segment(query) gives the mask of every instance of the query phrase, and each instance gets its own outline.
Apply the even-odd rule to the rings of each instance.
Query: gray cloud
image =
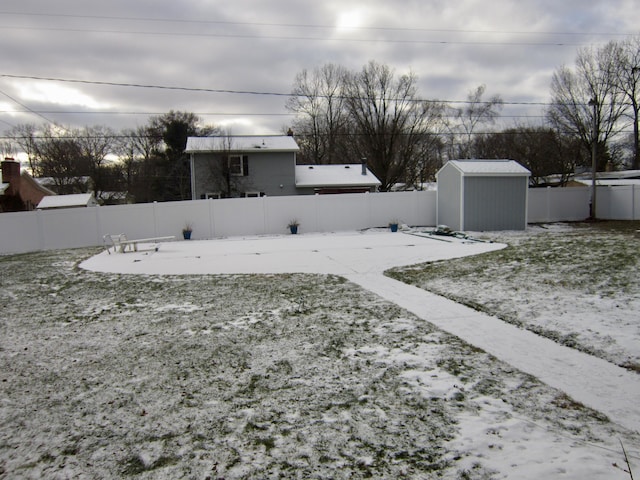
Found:
[[[635,32],[634,19],[640,18],[640,5],[630,0],[616,0],[585,5],[582,0],[465,1],[414,0],[355,2],[349,0],[318,2],[244,0],[236,2],[114,0],[100,4],[73,0],[5,0],[0,10],[0,30],[3,59],[0,73],[43,77],[228,90],[288,93],[297,72],[332,62],[357,71],[371,59],[390,65],[400,74],[410,69],[420,77],[420,95],[430,99],[464,100],[468,92],[480,84],[487,84],[487,95],[500,94],[506,102],[548,102],[550,76],[561,64],[572,64],[579,45],[599,45]],[[284,97],[61,83],[0,77],[0,89],[33,110],[64,113],[46,113],[47,118],[72,126],[104,124],[117,128],[132,127],[146,123],[147,115],[128,115],[123,112],[160,113],[173,109],[203,113],[253,114],[249,115],[201,115],[207,123],[222,124],[234,120],[233,133],[276,133],[289,124]],[[1,126],[43,120],[30,113],[0,114]],[[362,20],[358,29],[335,29],[342,14],[353,12],[351,20]],[[506,106],[503,114],[540,114],[540,107]],[[57,86],[58,96],[33,98],[27,94],[39,88],[44,92]],[[0,109],[25,110],[7,97],[0,95]],[[62,91],[75,92],[76,98],[61,95]]]

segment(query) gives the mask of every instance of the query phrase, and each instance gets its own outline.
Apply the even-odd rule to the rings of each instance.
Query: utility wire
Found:
[[[0,77],[18,79],[29,79],[33,80],[96,85],[141,88],[184,91],[193,92],[219,93],[245,95],[295,97],[301,96],[293,93],[272,92],[243,90],[217,89],[194,87],[170,86],[147,84],[113,82],[59,78],[23,75],[5,74],[0,73]],[[418,102],[445,103],[450,104],[482,104],[495,103],[488,101],[483,101],[479,102],[466,100],[441,100],[413,99],[409,101]],[[546,102],[527,102],[503,101],[499,104],[506,105],[535,106],[549,106],[555,104]],[[333,98],[349,99],[354,97],[339,96]],[[329,98],[325,95],[317,95],[318,98]]]
[[[207,37],[212,38],[264,39],[269,40],[319,41],[369,43],[414,44],[439,45],[493,46],[538,46],[561,47],[577,47],[585,44],[580,43],[554,42],[509,42],[438,40],[412,39],[361,38],[339,37],[324,37],[246,34],[197,33],[191,32],[171,32],[95,29],[50,27],[33,27],[0,25],[0,29],[7,30],[19,30],[80,33],[103,34],[155,36]]]
[[[336,25],[320,24],[279,23],[257,22],[247,22],[212,20],[194,19],[184,19],[153,17],[108,16],[52,13],[41,13],[6,11],[0,11],[0,15],[54,18],[92,19],[99,20],[132,21],[166,23],[191,24],[218,25],[260,26],[284,28],[323,29],[335,29]],[[414,32],[437,33],[464,33],[534,35],[584,36],[633,36],[638,33],[610,32],[577,32],[555,31],[522,31],[478,29],[443,29],[381,26],[359,26],[350,28],[356,30]]]
[[[38,112],[33,110],[29,107],[5,92],[1,90],[0,89],[0,94],[4,95],[5,96],[15,103],[21,106],[22,107],[27,111],[38,116],[43,119],[48,123],[50,123],[54,124],[55,122]]]

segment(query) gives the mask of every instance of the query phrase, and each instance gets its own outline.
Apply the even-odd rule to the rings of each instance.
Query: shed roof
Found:
[[[294,138],[288,135],[282,135],[278,136],[224,136],[202,137],[188,137],[185,151],[186,153],[209,152],[239,152],[260,151],[283,152],[298,152],[299,148]]]
[[[531,174],[529,170],[514,160],[503,159],[491,160],[480,159],[478,160],[453,160],[448,162],[464,175],[475,176],[528,176]]]
[[[54,195],[46,196],[42,198],[37,207],[37,209],[59,208],[75,207],[92,206],[97,205],[92,193],[86,193],[84,194]]]
[[[365,176],[362,173],[362,168],[361,164],[343,164],[339,165],[297,165],[295,168],[295,179],[296,187],[372,187],[381,185],[381,183],[373,173],[367,167]]]

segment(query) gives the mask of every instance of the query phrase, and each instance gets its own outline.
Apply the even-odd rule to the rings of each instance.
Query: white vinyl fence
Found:
[[[204,200],[80,208],[0,214],[0,255],[43,250],[103,245],[103,235],[124,233],[131,239],[174,235],[180,239],[183,226],[188,223],[193,226],[193,239],[202,239],[232,236],[287,233],[286,225],[294,218],[300,222],[299,233],[355,230],[376,227],[385,227],[393,220],[413,226],[436,226],[437,191],[407,192],[274,197]],[[570,188],[529,189],[528,223],[583,220],[589,216],[590,189],[577,187]],[[597,194],[598,218],[628,220],[640,219],[640,187],[599,187]]]
[[[129,239],[176,235],[178,239],[182,238],[182,229],[187,223],[193,226],[192,239],[197,239],[260,234],[287,234],[287,224],[295,218],[300,224],[299,233],[354,230],[386,226],[393,220],[412,225],[436,225],[436,191],[415,192],[269,197],[254,198],[203,200],[80,208],[0,214],[0,254],[103,245],[103,235],[125,233]]]

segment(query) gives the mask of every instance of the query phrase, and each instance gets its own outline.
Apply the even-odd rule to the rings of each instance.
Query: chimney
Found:
[[[20,162],[16,161],[12,158],[7,157],[1,164],[2,178],[2,183],[8,183],[10,186],[5,192],[6,195],[16,196],[19,192],[20,176]]]
[[[367,174],[367,159],[368,158],[364,157],[361,159],[362,169],[362,175],[366,176]]]

